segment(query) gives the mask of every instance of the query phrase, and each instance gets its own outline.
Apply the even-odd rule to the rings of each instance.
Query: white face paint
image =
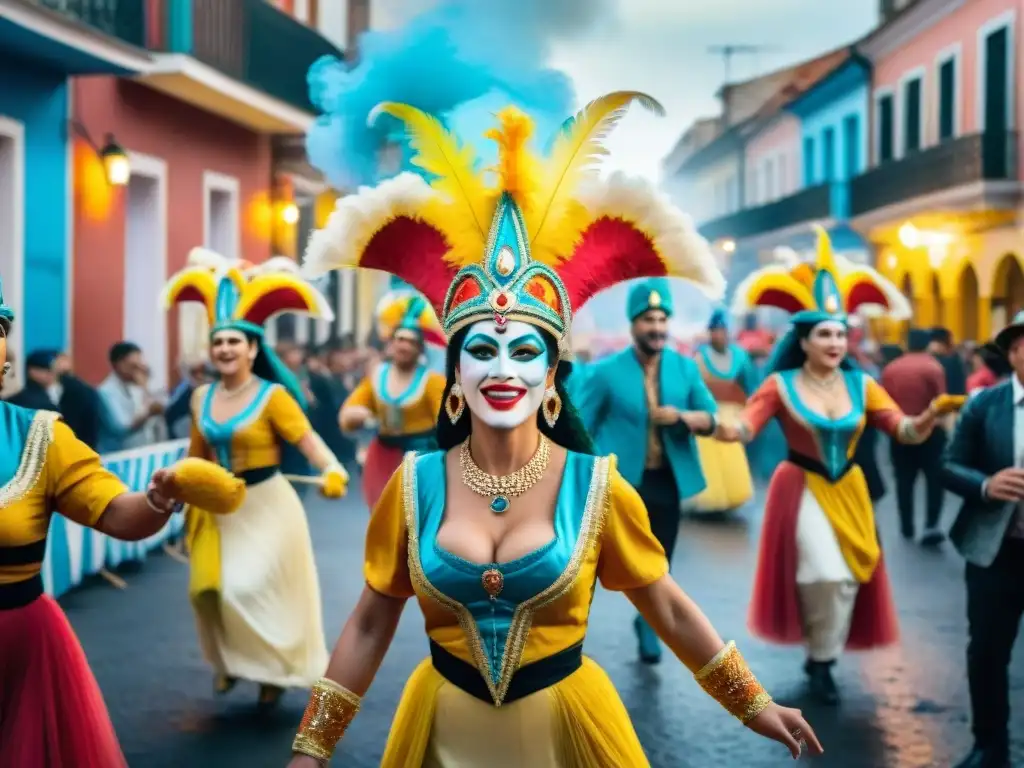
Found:
[[[466,403],[471,412],[491,427],[498,429],[512,429],[535,417],[543,402],[549,368],[548,349],[541,332],[525,322],[509,321],[501,330],[493,321],[480,321],[469,327],[459,357],[459,372]]]

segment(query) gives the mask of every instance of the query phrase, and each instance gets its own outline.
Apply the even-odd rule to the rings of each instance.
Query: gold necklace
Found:
[[[813,387],[819,390],[830,394],[841,377],[838,370],[834,371],[825,377],[819,377],[812,373],[807,368],[803,368],[802,373],[805,381]]]
[[[225,386],[223,382],[220,382],[220,393],[223,399],[234,399],[249,390],[255,381],[255,377],[251,377],[242,384],[232,389]]]
[[[490,510],[496,514],[504,514],[510,507],[512,498],[525,494],[542,478],[548,466],[550,455],[550,442],[545,436],[541,435],[538,447],[532,458],[520,469],[508,475],[501,476],[491,475],[480,469],[473,459],[470,450],[468,438],[462,445],[460,451],[460,462],[463,484],[476,494],[486,497],[491,497]]]

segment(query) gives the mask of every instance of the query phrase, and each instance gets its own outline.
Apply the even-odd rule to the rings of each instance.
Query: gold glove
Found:
[[[236,477],[232,473],[216,464],[196,457],[188,457],[174,464],[170,469],[174,479],[176,500],[214,514],[230,514],[237,510],[245,499],[246,489],[245,482]]]
[[[955,412],[962,408],[967,399],[966,396],[944,394],[938,396],[932,401],[931,406],[935,413],[940,416]]]
[[[736,646],[731,640],[712,660],[696,673],[695,678],[704,690],[734,716],[745,724],[751,721],[772,703],[772,699],[750,670]]]
[[[338,743],[361,706],[361,698],[334,681],[327,678],[321,678],[314,686],[297,734],[293,742],[293,752],[305,755],[321,761],[329,761]]]
[[[346,493],[349,480],[347,472],[340,466],[332,466],[325,469],[321,477],[322,483],[321,492],[324,497],[331,499],[335,499],[343,497]]]

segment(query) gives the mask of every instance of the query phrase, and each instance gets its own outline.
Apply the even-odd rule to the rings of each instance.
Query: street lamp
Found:
[[[99,152],[99,156],[103,164],[107,182],[113,186],[125,186],[129,182],[131,175],[131,165],[126,152],[115,140],[113,135],[107,133],[104,146]]]

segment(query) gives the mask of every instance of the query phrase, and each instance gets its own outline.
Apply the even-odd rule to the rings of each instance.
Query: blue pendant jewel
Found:
[[[502,514],[507,511],[510,506],[510,500],[505,495],[498,495],[491,500],[490,507],[491,511],[496,514]]]

